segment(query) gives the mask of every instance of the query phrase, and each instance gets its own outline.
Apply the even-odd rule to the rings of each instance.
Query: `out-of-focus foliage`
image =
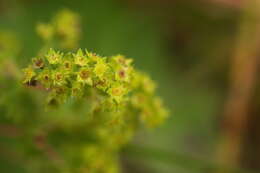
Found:
[[[0,31],[0,60],[7,59],[12,57],[17,56],[18,53],[20,49],[20,44],[16,37],[15,37],[14,33],[13,33],[9,31]]]
[[[80,36],[80,28],[81,30],[79,19],[80,21],[78,14],[75,13],[67,9],[63,9],[65,10],[62,10],[58,13],[56,15],[50,23],[42,23],[38,24],[37,28],[37,32],[41,37],[44,40],[48,42],[59,44],[58,46],[62,48],[68,49],[72,49],[73,48],[78,47],[78,44]]]
[[[49,26],[53,24],[53,20],[48,22],[50,17],[63,7],[71,9],[80,15],[82,30],[80,37],[79,47],[87,48],[91,52],[96,52],[101,55],[110,56],[120,53],[134,60],[135,66],[151,75],[158,85],[157,91],[174,115],[169,117],[163,126],[155,130],[145,129],[139,131],[131,144],[141,146],[136,152],[125,152],[119,156],[125,172],[136,173],[148,172],[153,173],[191,173],[214,172],[216,167],[206,163],[216,164],[216,150],[219,138],[220,123],[228,87],[230,66],[232,62],[233,49],[237,40],[236,36],[241,16],[241,9],[244,3],[236,2],[237,6],[225,6],[234,0],[119,0],[76,0],[72,1],[64,0],[0,0],[0,29],[6,31],[14,31],[17,39],[22,43],[19,55],[14,57],[12,62],[0,69],[5,73],[9,68],[13,72],[18,71],[20,75],[22,73],[11,65],[16,63],[20,69],[26,67],[33,57],[44,56],[50,48],[47,47],[38,54],[42,44],[35,31],[35,25],[42,24]],[[13,91],[9,94],[8,105],[8,110],[17,115],[28,114],[30,109],[32,115],[35,106],[43,109],[48,92],[32,89],[25,91],[37,96],[32,102],[26,95],[16,94],[25,88],[14,88],[12,84],[12,77],[5,80],[5,88]],[[2,172],[22,172],[24,162],[19,160],[18,156],[8,157],[0,150],[0,168]],[[8,137],[0,136],[0,147],[7,150],[9,146],[14,153],[22,152],[12,144],[20,145],[25,141]],[[63,120],[56,111],[50,109],[45,118],[54,119],[58,123]],[[245,155],[257,154],[259,144],[253,148],[245,147],[249,150]],[[64,105],[70,105],[70,101],[59,107],[67,115],[73,112]],[[69,50],[52,45],[54,49],[65,53]],[[60,133],[55,136],[66,138],[69,142],[73,141],[67,136]],[[52,146],[57,149],[59,145],[52,136]],[[75,121],[68,118],[74,116],[66,116],[68,123]],[[57,34],[53,34],[55,40],[61,40]],[[28,153],[30,159],[27,163],[31,165],[33,160]],[[245,163],[252,163],[251,159],[245,159]],[[20,103],[19,109],[12,105]],[[26,120],[34,122],[33,116]],[[28,99],[15,99],[21,96]],[[0,90],[0,96],[5,90]],[[76,138],[76,132],[71,137]],[[78,111],[78,104],[74,110]],[[254,96],[258,99],[258,93]],[[256,104],[255,109],[260,108]],[[36,124],[37,127],[43,124]],[[33,124],[28,122],[28,126]]]

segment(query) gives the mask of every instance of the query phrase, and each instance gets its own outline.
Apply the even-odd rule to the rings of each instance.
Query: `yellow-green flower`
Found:
[[[57,52],[56,52],[51,48],[48,52],[46,56],[47,59],[50,64],[56,64],[60,63],[63,55],[63,53]]]
[[[169,113],[168,111],[164,106],[162,99],[158,97],[155,97],[153,101],[155,111],[156,109],[157,111],[157,124],[155,125],[160,124],[168,117]]]
[[[108,66],[107,65],[104,61],[103,59],[99,59],[94,68],[94,71],[95,75],[101,78],[103,77],[104,73],[108,70]]]
[[[97,80],[95,84],[96,88],[103,90],[101,91],[106,91],[107,89],[110,85],[110,81],[108,79],[102,78],[104,79]]]
[[[142,82],[144,91],[151,94],[154,93],[156,87],[156,83],[155,85],[154,81],[152,81],[149,77],[145,76],[144,75]]]
[[[80,36],[81,32],[80,27],[80,20],[79,15],[67,9],[63,9],[56,15],[52,22],[53,26],[54,25],[56,33],[57,33],[60,39],[60,46],[66,49],[71,49],[76,47],[78,43]]]
[[[96,54],[97,53],[90,52],[86,50],[85,50],[87,58],[88,58],[90,62],[95,63],[99,61],[101,57]]]
[[[146,93],[151,94],[153,94],[156,88],[156,85],[153,80],[150,79],[146,74],[136,71],[131,73],[133,73],[132,77],[133,76],[131,84],[133,88],[138,88],[142,90]]]
[[[127,59],[122,55],[116,55],[118,56],[114,56],[113,59],[119,64],[123,66],[128,66],[134,61],[131,59]]]
[[[118,70],[116,70],[115,76],[116,80],[127,82],[131,82],[130,81],[131,68],[127,67],[123,68],[119,68]]]
[[[52,39],[54,34],[54,29],[52,25],[48,24],[46,24],[40,23],[39,25],[38,23],[36,30],[39,36],[44,40],[48,41]]]
[[[77,80],[80,82],[85,83],[92,86],[93,84],[93,82],[91,76],[92,74],[90,70],[86,68],[81,69],[78,73],[77,78]]]
[[[109,95],[118,103],[121,102],[121,101],[123,97],[126,93],[127,92],[126,88],[119,84],[112,86],[108,91]]]
[[[66,83],[66,77],[65,73],[64,73],[60,71],[55,71],[54,73],[53,71],[52,77],[54,86],[55,85],[60,85],[60,86]]]
[[[43,68],[45,64],[44,65],[44,60],[41,58],[34,58],[32,59],[33,65],[35,68]]]
[[[76,62],[74,63],[80,66],[86,66],[88,62],[88,60],[85,55],[84,55],[82,50],[80,48],[75,55],[74,53],[73,55],[75,59],[74,61]]]
[[[50,88],[52,81],[52,77],[51,73],[49,69],[44,69],[44,70],[40,72],[36,79],[40,81],[42,85],[43,84],[46,88]]]
[[[144,104],[146,100],[145,95],[140,93],[136,94],[134,94],[131,98],[131,104],[135,107],[139,109],[142,108],[142,107]]]
[[[23,83],[25,83],[29,82],[30,83],[33,77],[37,75],[36,74],[33,68],[31,67],[33,66],[30,66],[28,67],[24,69],[23,68],[24,78]]]
[[[78,37],[79,31],[80,30],[79,25],[79,18],[78,14],[75,13],[67,9],[63,9],[58,13],[54,19],[54,22],[52,22],[56,24],[56,26],[57,32],[61,35],[67,37]]]
[[[73,64],[74,63],[70,60],[64,60],[62,64],[63,64],[63,67],[62,68],[67,71],[68,71],[72,70]]]

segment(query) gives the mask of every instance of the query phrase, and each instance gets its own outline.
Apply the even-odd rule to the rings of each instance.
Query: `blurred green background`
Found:
[[[136,67],[150,74],[158,84],[159,95],[163,97],[171,113],[170,117],[161,127],[150,130],[144,130],[137,135],[134,142],[122,152],[122,162],[125,172],[148,173],[198,173],[219,172],[218,170],[227,169],[223,172],[248,172],[252,170],[260,171],[258,163],[260,159],[259,151],[259,136],[253,134],[253,140],[248,134],[240,149],[243,153],[238,164],[221,163],[221,157],[218,151],[222,150],[219,144],[222,136],[222,121],[225,114],[225,106],[230,86],[230,72],[232,68],[234,51],[237,41],[238,29],[240,25],[243,10],[239,1],[224,0],[219,2],[207,0],[105,0],[75,0],[71,1],[61,0],[0,0],[0,29],[14,31],[22,44],[22,54],[17,60],[18,64],[24,67],[36,53],[42,44],[35,32],[35,25],[41,21],[46,22],[59,9],[68,8],[80,14],[83,26],[82,38],[80,46],[106,56],[114,55],[119,53],[134,59]],[[253,97],[250,103],[250,110],[247,115],[257,115],[259,106],[257,98]],[[3,162],[0,166],[4,168],[7,162]],[[250,135],[250,127],[246,132]],[[249,124],[254,127],[258,124]]]

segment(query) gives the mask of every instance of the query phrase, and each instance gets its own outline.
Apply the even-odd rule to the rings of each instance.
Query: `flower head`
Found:
[[[91,61],[89,62],[96,63],[97,63],[101,57],[96,54],[97,53],[90,52],[87,50],[85,50],[87,58]]]
[[[35,68],[43,68],[45,64],[44,65],[44,60],[41,58],[34,58],[32,59],[33,65]]]
[[[39,36],[44,40],[48,41],[52,39],[54,34],[54,29],[52,25],[50,24],[46,24],[40,23],[39,25],[38,23],[36,30]]]
[[[47,54],[46,57],[49,63],[52,64],[56,64],[60,63],[63,55],[63,53],[57,52],[56,52],[52,49],[50,49]]]
[[[108,67],[103,58],[102,60],[101,57],[97,62],[94,68],[94,71],[95,75],[99,77],[100,78],[102,78],[104,74],[108,69]]]
[[[122,68],[118,68],[115,73],[115,76],[116,80],[127,82],[130,82],[131,72],[132,72],[132,68],[128,67],[124,67]]]
[[[92,73],[88,68],[83,68],[78,72],[77,79],[78,81],[84,83],[88,84],[89,85],[93,85],[93,82],[91,77]]]
[[[80,17],[75,13],[67,9],[63,9],[56,15],[52,22],[59,37],[60,39],[61,37],[61,46],[64,48],[74,48],[77,46],[78,40],[79,40],[81,31],[80,30]]]
[[[142,82],[144,91],[151,94],[154,93],[156,87],[156,83],[155,85],[154,81],[151,80],[148,76],[144,76],[143,79],[143,81]]]
[[[127,93],[127,89],[123,86],[119,84],[115,84],[108,90],[108,94],[118,103],[122,101],[123,96]]]
[[[63,68],[66,70],[72,70],[73,63],[69,60],[65,60],[63,63]]]
[[[28,67],[24,69],[23,68],[24,78],[23,83],[30,83],[33,77],[36,76],[36,73],[32,67],[33,66],[30,66]]]
[[[75,55],[74,53],[73,55],[75,59],[75,64],[79,65],[80,66],[86,66],[88,62],[88,60],[85,55],[84,55],[82,50],[80,48]]]
[[[39,73],[36,79],[40,81],[43,86],[47,87],[45,88],[50,88],[51,86],[52,81],[52,77],[51,73],[49,69],[45,69]]]
[[[125,66],[126,67],[130,65],[133,61],[132,59],[127,59],[122,55],[116,55],[118,56],[114,56],[113,58],[116,62],[117,63],[120,65]]]
[[[66,74],[60,71],[54,71],[52,74],[53,84],[56,85],[60,85],[60,86],[65,84],[66,82]]]

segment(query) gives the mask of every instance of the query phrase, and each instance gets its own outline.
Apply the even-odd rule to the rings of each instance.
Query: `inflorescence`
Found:
[[[23,83],[30,85],[40,85],[50,92],[47,103],[49,106],[62,104],[71,98],[78,98],[89,97],[90,94],[96,93],[101,98],[100,105],[104,106],[104,109],[108,110],[114,107],[118,109],[121,106],[128,106],[140,113],[140,118],[146,123],[153,126],[161,122],[166,117],[167,112],[162,105],[161,99],[155,96],[154,97],[155,86],[154,82],[146,75],[136,70],[132,66],[132,59],[127,59],[121,55],[110,57],[102,57],[93,53],[79,49],[76,53],[64,53],[50,49],[44,57],[32,58],[32,64],[23,70],[25,75],[24,78]]]
[[[48,23],[42,23],[37,26],[37,32],[45,44],[27,68],[23,69],[24,75],[23,84],[38,89],[43,90],[48,95],[46,99],[47,105],[50,110],[49,112],[39,111],[37,106],[37,112],[42,112],[33,118],[37,118],[40,125],[44,122],[53,130],[46,135],[51,136],[57,133],[66,135],[58,137],[61,143],[58,148],[63,151],[70,149],[72,152],[63,152],[65,160],[70,160],[68,170],[64,171],[64,167],[59,168],[64,172],[69,172],[110,173],[116,173],[120,172],[119,159],[119,150],[130,141],[135,133],[143,124],[149,127],[153,127],[163,122],[168,114],[160,98],[155,95],[156,84],[146,74],[136,70],[133,66],[133,60],[120,55],[109,57],[103,57],[85,50],[80,49],[73,51],[77,46],[81,34],[80,29],[79,16],[67,9],[61,11]],[[63,137],[70,140],[71,135],[86,139],[80,142],[64,141]],[[39,168],[32,172],[39,172],[44,164],[39,157]],[[33,129],[41,129],[37,123]],[[74,164],[75,160],[79,161],[80,165]],[[52,114],[53,110],[57,110],[55,114]]]

